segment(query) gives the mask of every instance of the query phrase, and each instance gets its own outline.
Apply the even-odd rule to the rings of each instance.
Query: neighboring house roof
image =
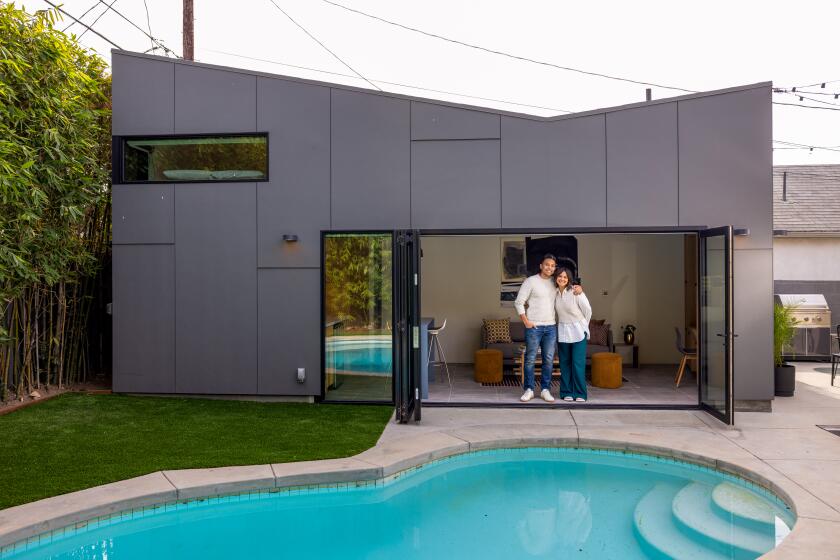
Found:
[[[773,166],[773,200],[774,214],[773,227],[775,235],[840,235],[840,165],[793,165],[789,166]],[[786,174],[786,190],[784,187]]]

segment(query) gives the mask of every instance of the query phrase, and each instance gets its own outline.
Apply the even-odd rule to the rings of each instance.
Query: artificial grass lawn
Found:
[[[322,405],[107,395],[66,394],[0,417],[0,509],[44,498],[162,470],[262,464],[345,457],[361,452],[375,444],[392,412],[391,406]]]

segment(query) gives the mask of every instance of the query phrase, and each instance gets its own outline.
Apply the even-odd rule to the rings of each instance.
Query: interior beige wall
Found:
[[[599,234],[578,236],[580,272],[586,292],[592,304],[594,318],[604,318],[612,324],[615,340],[619,341],[621,336],[620,325],[630,322],[639,327],[636,334],[642,363],[675,363],[680,360],[674,344],[674,326],[682,326],[684,321],[683,264],[683,239],[681,235],[655,235]],[[499,301],[501,267],[500,260],[501,244],[499,236],[447,236],[422,238],[421,293],[422,315],[436,318],[436,324],[447,318],[447,328],[440,336],[448,361],[456,363],[472,363],[474,351],[480,346],[480,327],[483,318],[509,317],[518,320],[513,307],[502,307]]]

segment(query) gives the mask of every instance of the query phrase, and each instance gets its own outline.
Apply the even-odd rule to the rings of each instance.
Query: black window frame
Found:
[[[270,181],[270,157],[269,134],[266,130],[256,132],[216,133],[181,134],[120,135],[112,137],[112,184],[188,184],[211,183],[245,183],[266,182]],[[266,150],[266,171],[263,178],[236,178],[220,180],[216,179],[204,180],[190,180],[126,181],[124,174],[124,146],[127,141],[136,140],[171,140],[201,138],[218,138],[220,137],[264,137]]]

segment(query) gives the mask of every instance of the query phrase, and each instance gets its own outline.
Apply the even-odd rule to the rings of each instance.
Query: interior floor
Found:
[[[675,387],[674,380],[678,365],[644,365],[638,368],[623,367],[623,386],[614,390],[595,387],[587,381],[588,403],[575,403],[574,406],[585,406],[589,404],[632,405],[670,405],[689,406],[698,404],[698,392],[694,373],[686,370],[679,388]],[[517,404],[523,391],[517,377],[506,371],[504,385],[485,385],[475,382],[473,376],[473,364],[449,364],[451,384],[447,381],[446,371],[437,365],[430,371],[429,396],[424,402],[433,403],[472,403]],[[559,377],[553,377],[551,393],[557,399],[559,390]],[[537,395],[535,399],[521,406],[532,406],[546,403]]]

